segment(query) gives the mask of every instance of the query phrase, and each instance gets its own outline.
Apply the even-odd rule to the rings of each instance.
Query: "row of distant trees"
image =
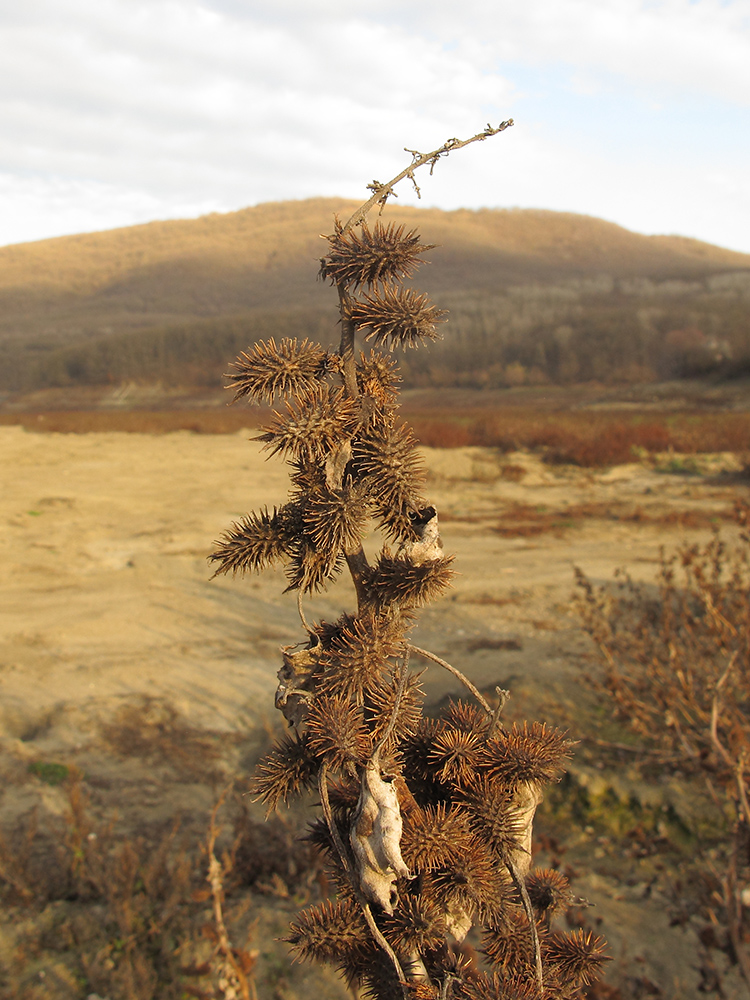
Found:
[[[750,373],[750,275],[737,275],[734,280],[709,290],[701,284],[680,294],[648,283],[627,288],[611,285],[599,288],[583,281],[554,286],[526,286],[492,294],[482,291],[442,297],[438,302],[450,311],[444,339],[426,353],[407,352],[402,365],[405,385],[488,387],[591,381],[622,383],[711,375],[734,377]],[[259,339],[290,337],[306,338],[329,345],[332,314],[318,308],[254,311],[243,316],[214,318],[92,338],[64,348],[34,349],[22,341],[7,347],[0,361],[0,387],[7,391],[82,384],[95,385],[132,380],[167,381],[171,384],[217,386],[229,358]]]
[[[618,383],[641,382],[715,374],[730,377],[750,372],[750,301],[721,299],[710,302],[662,305],[640,300],[556,301],[527,299],[519,309],[503,311],[503,301],[463,301],[451,310],[451,334],[426,357],[408,356],[403,367],[406,380],[416,385],[512,386],[525,384],[568,383],[593,380]]]

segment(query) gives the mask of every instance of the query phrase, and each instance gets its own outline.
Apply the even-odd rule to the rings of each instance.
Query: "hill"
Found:
[[[168,221],[0,248],[0,360],[5,390],[79,382],[117,381],[122,378],[174,378],[191,381],[218,377],[229,356],[256,337],[271,333],[320,336],[335,317],[332,291],[315,279],[318,259],[326,248],[319,234],[330,232],[335,213],[345,217],[357,204],[335,199],[266,204],[223,215],[213,214],[196,220]],[[675,330],[694,328],[688,352],[707,353],[742,354],[740,327],[750,274],[750,257],[682,237],[645,237],[595,218],[537,210],[461,210],[450,212],[389,206],[386,217],[420,229],[426,241],[438,244],[418,283],[454,313],[451,337],[429,362],[409,358],[410,378],[436,381],[437,369],[476,368],[476,344],[483,339],[502,351],[490,360],[503,380],[510,364],[552,379],[586,375],[578,362],[566,365],[550,356],[575,352],[584,313],[588,327],[618,327],[620,336],[631,337],[633,327],[654,329],[662,340]],[[651,346],[642,348],[635,364],[654,368]]]

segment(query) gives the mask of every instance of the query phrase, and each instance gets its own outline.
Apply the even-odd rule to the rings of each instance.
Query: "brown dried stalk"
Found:
[[[214,923],[217,935],[217,942],[215,952],[220,958],[217,974],[217,984],[223,1000],[258,1000],[253,979],[247,976],[239,964],[226,927],[223,914],[224,880],[229,871],[226,862],[223,866],[216,857],[215,850],[216,841],[221,831],[217,824],[218,814],[231,788],[223,792],[211,812],[206,847],[208,862],[207,881],[210,887],[213,904]]]
[[[465,140],[449,139],[436,149],[425,154],[407,148],[404,150],[412,155],[412,162],[386,184],[375,180],[366,186],[373,191],[371,198],[356,210],[342,228],[342,233],[365,220],[370,211],[379,204],[381,211],[385,206],[389,197],[396,196],[394,189],[397,184],[407,178],[411,181],[418,197],[422,195],[414,176],[416,170],[423,166],[430,164],[430,176],[439,159],[456,150],[478,141],[482,141],[503,131],[514,124],[513,119],[508,119],[495,128],[489,123],[483,131]]]
[[[476,687],[460,670],[432,652],[410,644],[409,650],[421,656],[434,662],[445,669],[452,674],[469,690],[489,716],[494,717],[494,713],[492,708],[482,694]]]
[[[381,226],[346,237],[376,203],[383,207],[400,179],[415,181],[414,171],[465,145],[504,131],[510,121],[463,141],[452,139],[427,155],[412,151],[412,163],[388,184],[372,183],[373,196],[329,239],[329,256],[321,261],[320,274],[337,285],[341,331],[338,354],[308,342],[267,343],[245,353],[233,382],[238,392],[254,399],[286,394],[286,408],[276,412],[260,438],[271,452],[290,459],[292,488],[288,503],[243,520],[222,540],[216,557],[222,572],[253,570],[284,561],[307,641],[284,647],[275,704],[296,731],[278,742],[258,766],[255,788],[269,809],[317,785],[322,813],[309,836],[327,860],[342,898],[311,907],[293,923],[290,942],[303,959],[334,962],[351,984],[362,985],[374,1000],[399,996],[419,1000],[450,996],[485,997],[472,986],[485,975],[458,960],[449,942],[461,942],[475,921],[498,929],[518,927],[524,941],[510,947],[522,963],[514,972],[523,991],[542,992],[542,952],[535,922],[550,915],[535,915],[525,884],[530,865],[532,826],[542,784],[557,779],[571,742],[543,725],[503,728],[500,716],[509,693],[499,690],[496,710],[459,668],[407,640],[417,612],[450,585],[452,556],[444,554],[436,510],[422,494],[425,478],[412,432],[397,416],[398,378],[388,353],[356,354],[357,330],[388,348],[413,346],[433,336],[439,313],[424,296],[402,287],[424,247],[416,233]],[[420,673],[408,671],[412,654],[439,665],[461,683],[480,706],[458,701],[435,720],[422,716]],[[357,609],[333,622],[307,623],[301,595],[325,586],[346,563],[356,592]],[[570,963],[560,979],[566,995],[571,997],[600,958]],[[371,564],[361,543],[372,520],[387,540]],[[561,935],[561,963],[579,946]]]

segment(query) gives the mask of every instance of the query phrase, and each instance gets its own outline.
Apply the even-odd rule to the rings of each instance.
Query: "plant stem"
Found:
[[[458,678],[465,687],[470,691],[490,717],[494,716],[493,710],[487,701],[471,681],[459,670],[435,654],[431,652],[415,646],[409,645],[409,650],[430,660],[438,664]]]
[[[544,994],[543,971],[539,938],[532,905],[524,879],[511,859],[506,864],[513,881],[521,897],[526,915],[529,923],[535,959],[535,969],[540,998]]]
[[[384,206],[388,198],[394,195],[393,187],[407,177],[412,181],[419,198],[420,192],[413,175],[415,170],[427,164],[431,166],[430,174],[440,157],[474,142],[484,140],[503,131],[514,124],[512,118],[495,127],[488,125],[485,130],[466,140],[450,139],[437,149],[422,155],[418,151],[406,149],[412,156],[412,162],[403,170],[388,182],[384,184],[375,181],[367,187],[375,192],[348,220],[340,232],[344,233],[354,226],[364,221],[370,210],[377,204]]]

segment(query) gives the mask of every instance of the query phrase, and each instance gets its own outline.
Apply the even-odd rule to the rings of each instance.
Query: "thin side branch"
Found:
[[[540,943],[532,905],[524,879],[513,862],[510,858],[506,864],[513,881],[521,897],[526,915],[529,922],[530,930],[534,952],[536,977],[539,991],[539,996],[542,997],[544,993],[543,970]]]
[[[405,1000],[409,1000],[409,991],[406,978],[396,955],[391,946],[377,926],[373,917],[369,903],[360,899],[360,903],[367,923],[373,937],[380,947],[389,957],[393,965],[403,992]]]
[[[491,718],[494,716],[494,712],[490,705],[473,683],[459,670],[435,654],[427,650],[411,645],[407,648],[412,652],[432,661],[441,666],[455,676],[470,691]]]
[[[721,742],[718,735],[718,725],[720,692],[734,666],[737,656],[737,650],[732,655],[721,677],[717,681],[712,702],[710,728],[711,742],[726,764],[733,769],[736,767],[736,763]]]
[[[388,725],[372,756],[374,761],[378,761],[382,749],[392,735],[395,728],[398,713],[406,684],[410,651],[410,647],[406,646],[401,667],[399,679],[399,684]]]
[[[333,817],[328,791],[327,775],[328,765],[325,760],[320,769],[318,780],[318,786],[323,814],[331,836],[344,869],[352,884],[356,886],[349,857]]]
[[[302,588],[297,588],[297,607],[302,626],[308,634],[312,634],[312,631],[307,621],[303,610],[302,601]]]
[[[391,180],[384,184],[374,180],[368,187],[373,193],[370,199],[357,209],[340,231],[344,233],[354,226],[364,221],[371,209],[376,205],[384,206],[388,198],[395,195],[394,187],[407,177],[411,180],[419,198],[420,192],[413,175],[415,170],[429,163],[431,174],[439,159],[453,151],[477,141],[482,141],[503,131],[514,124],[513,119],[508,119],[495,128],[489,123],[483,131],[466,140],[450,139],[437,149],[429,153],[422,154],[415,150],[406,149],[412,156],[412,162]]]
[[[241,1000],[258,1000],[253,981],[247,977],[237,961],[225,923],[223,913],[223,881],[227,872],[217,859],[215,853],[215,844],[220,831],[216,824],[218,813],[224,802],[229,789],[223,792],[211,813],[206,847],[208,858],[208,871],[207,878],[212,896],[214,921],[218,938],[216,950],[221,956],[221,966],[219,972],[219,988],[225,998],[241,998]]]
[[[501,717],[504,707],[511,695],[510,691],[496,686],[495,690],[498,697],[498,704],[493,714],[492,721],[487,736],[488,739],[494,738],[498,730],[503,728]]]

